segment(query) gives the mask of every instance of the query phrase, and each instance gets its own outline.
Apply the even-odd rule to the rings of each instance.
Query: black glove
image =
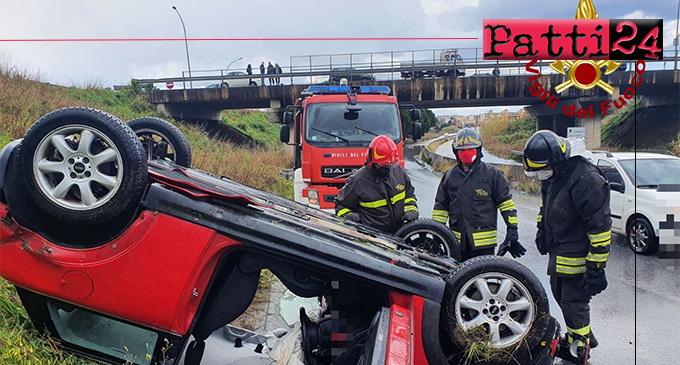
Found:
[[[607,282],[604,270],[602,269],[587,269],[582,282],[582,285],[591,296],[595,296],[605,290],[607,286]]]
[[[418,219],[419,218],[419,214],[418,211],[408,211],[403,214],[403,219],[408,222],[411,222]]]
[[[548,253],[546,245],[545,239],[542,232],[541,233],[540,229],[536,237],[535,243],[538,250],[541,255],[545,255]]]
[[[361,217],[358,213],[350,212],[351,213],[347,213],[344,217],[346,219],[357,223],[361,223]]]
[[[526,249],[518,242],[518,234],[517,229],[508,229],[505,240],[499,247],[497,255],[500,256],[504,256],[508,252],[510,252],[513,258],[518,258],[522,256],[526,253]]]

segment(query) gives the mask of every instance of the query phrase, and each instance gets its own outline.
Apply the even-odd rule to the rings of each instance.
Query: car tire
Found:
[[[181,166],[190,167],[192,159],[190,146],[184,134],[173,124],[163,119],[150,117],[143,117],[134,119],[128,122],[128,126],[133,130],[140,140],[146,152],[147,159],[168,159]],[[171,149],[172,153],[168,153],[168,147]]]
[[[229,84],[225,82],[224,81],[221,85],[221,88],[228,88],[229,86]]]
[[[139,202],[147,184],[147,166],[143,147],[131,128],[114,116],[97,110],[86,108],[65,108],[48,114],[39,119],[26,133],[17,151],[17,163],[18,177],[24,179],[26,196],[48,216],[69,224],[80,225],[98,225],[134,208]]]
[[[256,86],[254,87],[258,86],[256,82],[255,81],[251,81],[249,84],[249,86]]]
[[[418,250],[422,250],[434,256],[449,256],[460,262],[462,259],[460,244],[449,227],[432,219],[426,219],[424,218],[413,221],[402,226],[395,234],[398,237],[403,239],[405,244]]]
[[[498,351],[491,352],[493,356],[485,360],[484,364],[515,364],[514,359],[531,357],[531,351],[538,345],[548,329],[550,318],[548,297],[540,281],[529,269],[512,259],[490,255],[473,258],[463,263],[447,277],[444,297],[442,325],[454,346],[465,356],[471,352],[470,347],[484,340]],[[480,325],[483,330],[468,331]],[[498,327],[492,331],[492,326]]]
[[[658,239],[652,226],[646,218],[638,217],[628,224],[626,231],[626,238],[628,245],[635,253],[639,254],[648,255],[656,253],[658,250]]]

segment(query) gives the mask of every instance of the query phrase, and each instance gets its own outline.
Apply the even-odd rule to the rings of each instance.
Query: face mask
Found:
[[[461,162],[466,165],[472,165],[475,160],[476,160],[477,156],[477,150],[475,149],[466,149],[458,152],[458,157]]]
[[[390,172],[392,167],[391,165],[376,165],[378,175],[382,178],[384,178],[389,175]]]
[[[538,171],[537,174],[538,178],[543,181],[546,180],[550,179],[553,175],[553,170],[540,170],[542,171]]]

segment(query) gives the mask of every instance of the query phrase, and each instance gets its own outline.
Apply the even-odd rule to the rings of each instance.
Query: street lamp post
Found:
[[[227,67],[225,71],[225,73],[229,71],[228,70],[232,64],[242,59],[244,57],[240,57],[236,59],[231,62]]]
[[[193,87],[191,79],[191,71],[189,54],[188,43],[185,25],[181,16],[181,15],[175,6],[171,7],[175,10],[179,17],[183,27],[185,43],[186,52],[188,68],[189,75],[190,81],[190,88],[194,88]]]
[[[680,0],[678,2],[678,9],[676,19],[676,36],[674,40],[675,46],[674,70],[678,70],[678,44],[680,41],[680,34],[679,30],[680,20]]]

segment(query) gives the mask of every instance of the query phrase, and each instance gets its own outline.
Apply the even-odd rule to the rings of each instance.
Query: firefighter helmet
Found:
[[[388,136],[384,135],[376,136],[369,145],[367,163],[368,161],[368,167],[372,167],[374,165],[394,165],[398,163],[398,158],[397,147],[393,140]]]
[[[467,149],[478,148],[482,147],[481,139],[478,133],[474,129],[468,128],[464,128],[459,131],[456,135],[455,140],[453,146],[452,146],[454,150],[460,150]]]
[[[571,149],[568,141],[549,130],[541,130],[533,134],[526,143],[523,154],[523,162],[525,171],[537,171],[542,170],[553,164],[567,160],[570,156]]]

